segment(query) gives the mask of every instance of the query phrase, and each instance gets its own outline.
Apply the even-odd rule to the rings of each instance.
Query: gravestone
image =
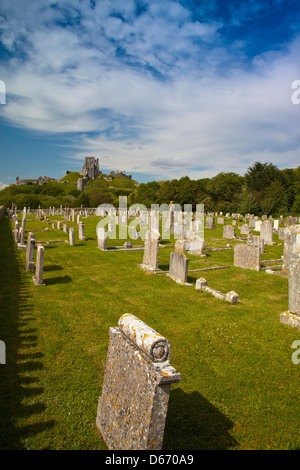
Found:
[[[109,343],[102,392],[98,405],[96,424],[106,444],[110,450],[160,450],[162,446],[171,385],[179,381],[182,375],[170,365],[170,344],[168,340],[132,314],[125,314],[119,319],[118,327],[109,329]]]
[[[154,271],[158,270],[158,255],[159,245],[160,233],[156,230],[148,230],[145,236],[144,250],[143,263],[139,267],[145,270],[150,271]]]
[[[74,229],[72,226],[69,230],[69,242],[70,246],[75,246],[75,234]]]
[[[223,238],[230,239],[235,239],[236,237],[235,230],[233,226],[229,225],[224,225],[223,230]]]
[[[85,226],[83,222],[79,221],[78,226],[78,236],[79,240],[85,241],[84,230]]]
[[[206,219],[206,229],[213,229],[217,228],[215,226],[215,221],[214,216],[207,216]]]
[[[67,224],[63,224],[63,232],[68,233],[68,228]]]
[[[36,263],[35,276],[32,278],[35,285],[44,285],[43,276],[44,256],[44,247],[40,244],[38,244],[37,247]]]
[[[261,237],[254,235],[250,233],[248,236],[247,241],[247,245],[250,246],[255,246],[259,248],[262,254],[263,252],[264,254],[264,239],[261,238]]]
[[[285,228],[284,243],[283,265],[283,269],[289,272],[290,266],[290,262],[294,255],[294,251],[296,244],[297,238],[300,234],[300,225],[290,225]]]
[[[188,262],[188,258],[183,254],[185,253],[180,253],[179,251],[175,251],[171,253],[170,258],[170,263],[169,272],[167,275],[176,282],[180,284],[188,285],[192,285],[188,283],[187,284]]]
[[[19,235],[20,225],[18,220],[15,220],[14,233],[14,237],[15,243],[18,243],[19,241]]]
[[[26,217],[26,212],[27,211],[23,212],[22,220],[22,224],[20,229],[19,232],[19,238],[18,249],[26,249],[27,247],[24,240],[25,240],[25,235]]]
[[[99,227],[98,229],[97,227],[97,232],[98,248],[102,250],[107,250],[107,229],[103,227]]]
[[[266,221],[261,222],[260,231],[260,236],[263,240],[264,238],[264,244],[267,245],[274,245],[273,238],[273,229],[272,222],[268,220],[264,220]]]
[[[300,329],[300,232],[296,232],[296,234],[293,238],[293,243],[291,247],[290,246],[288,272],[289,270],[288,289],[288,311],[284,312],[280,314],[280,321],[290,326],[295,328]]]
[[[250,269],[258,271],[262,270],[261,269],[261,251],[259,247],[255,246],[248,245],[242,244],[238,244],[234,246],[234,267],[240,267],[246,269]]]
[[[240,233],[242,235],[249,235],[249,226],[248,224],[244,224],[241,226]]]
[[[34,250],[36,241],[34,233],[30,232],[29,232],[27,240],[26,258],[25,265],[25,270],[28,272],[33,272],[34,274]]]

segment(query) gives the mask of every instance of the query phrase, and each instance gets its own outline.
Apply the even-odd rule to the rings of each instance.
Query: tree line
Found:
[[[62,179],[64,183],[49,182],[41,186],[37,184],[17,185],[11,185],[0,191],[0,204],[10,208],[12,201],[20,208],[27,207],[34,209],[39,207],[46,208],[50,206],[87,207],[96,207],[101,204],[108,203],[117,207],[119,195],[124,195],[128,197],[128,205],[135,203],[143,204],[149,208],[154,204],[168,204],[172,201],[182,206],[186,204],[192,204],[195,211],[197,204],[204,204],[204,210],[217,212],[230,213],[237,212],[242,214],[251,213],[258,215],[266,214],[279,215],[291,214],[300,215],[300,166],[295,169],[280,169],[272,163],[256,162],[248,168],[243,177],[233,172],[222,172],[211,178],[192,180],[187,176],[172,180],[137,184],[131,180],[114,179],[110,182],[106,181],[102,176],[94,180],[90,180],[82,193],[77,189],[74,182],[79,175],[75,174],[72,182],[72,175],[68,175]]]

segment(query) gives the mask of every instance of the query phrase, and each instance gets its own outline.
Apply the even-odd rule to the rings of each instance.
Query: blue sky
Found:
[[[32,178],[46,175],[60,179],[66,170],[77,171],[81,169],[84,157],[92,155],[99,158],[101,171],[124,170],[140,182],[178,178],[187,175],[193,179],[211,177],[222,171],[243,174],[254,161],[270,161],[280,168],[294,168],[300,165],[300,106],[292,103],[292,83],[300,78],[300,8],[298,0],[241,1],[157,0],[0,0],[0,79],[5,83],[6,103],[0,105],[0,188],[15,182],[15,177]]]

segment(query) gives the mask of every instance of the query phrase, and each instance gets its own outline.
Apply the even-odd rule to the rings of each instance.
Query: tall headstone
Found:
[[[44,285],[45,283],[43,280],[43,276],[44,256],[44,247],[40,244],[38,244],[37,247],[36,263],[35,276],[33,276],[33,280],[35,285]]]
[[[25,235],[26,217],[26,209],[23,213],[22,218],[22,223],[20,231],[19,230],[20,237],[18,245],[19,250],[20,249],[26,249],[27,247],[25,243]]]
[[[98,248],[102,250],[107,250],[107,229],[103,227],[99,227],[97,230]]]
[[[74,229],[72,226],[69,230],[69,242],[70,246],[75,246],[75,234]]]
[[[288,291],[288,311],[284,312],[280,314],[280,320],[281,322],[298,329],[300,329],[300,232],[296,232],[296,234],[293,238],[293,243],[290,248],[289,259],[289,268]]]
[[[119,318],[118,327],[108,329],[110,337],[102,392],[98,405],[96,424],[105,442],[110,450],[160,450],[162,446],[171,385],[179,381],[182,375],[170,365],[170,344],[168,340],[132,314],[126,314]]]
[[[29,232],[27,240],[27,246],[26,255],[25,268],[27,272],[33,272],[34,274],[34,250],[36,241],[34,233],[30,232]]]
[[[273,229],[272,222],[268,220],[263,220],[265,221],[261,222],[260,231],[260,237],[264,239],[264,244],[267,245],[273,245]]]
[[[158,270],[158,255],[159,245],[160,233],[156,230],[148,230],[145,237],[144,250],[143,263],[138,266],[145,270],[149,271],[153,271]]]
[[[84,230],[85,226],[83,222],[79,221],[78,225],[79,239],[80,240],[85,241]]]

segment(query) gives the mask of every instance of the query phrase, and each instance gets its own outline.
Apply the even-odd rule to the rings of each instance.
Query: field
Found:
[[[292,343],[300,338],[300,331],[281,324],[278,316],[288,308],[288,280],[283,277],[233,267],[233,250],[208,252],[206,259],[188,255],[190,270],[230,264],[230,268],[189,273],[190,287],[178,285],[164,274],[148,274],[138,267],[143,258],[143,251],[121,252],[102,252],[97,248],[96,225],[99,219],[93,216],[84,219],[86,242],[78,241],[77,223],[68,222],[68,227],[75,226],[76,247],[65,243],[69,236],[28,214],[25,232],[34,231],[37,240],[45,243],[44,286],[34,286],[31,274],[25,271],[25,250],[18,250],[12,236],[13,223],[5,216],[0,223],[0,339],[6,343],[6,365],[0,365],[0,449],[76,449],[107,449],[95,425],[97,407],[102,385],[109,337],[108,328],[116,325],[121,315],[129,311],[170,340],[171,346],[171,363],[182,375],[181,382],[172,385],[163,446],[164,450],[241,449],[296,449],[300,447],[299,377],[300,367],[292,362]],[[225,293],[233,289],[240,295],[240,304],[232,305],[194,288],[198,277],[205,277],[208,285]],[[223,247],[240,242],[222,239],[222,226],[218,224],[216,230],[205,230],[206,247]],[[159,250],[159,265],[167,271],[173,242],[169,240]],[[284,247],[278,245],[278,236],[274,235],[276,246],[266,247],[262,260],[280,258]],[[109,246],[122,245],[125,240],[109,240]],[[63,220],[59,215],[49,220]]]

